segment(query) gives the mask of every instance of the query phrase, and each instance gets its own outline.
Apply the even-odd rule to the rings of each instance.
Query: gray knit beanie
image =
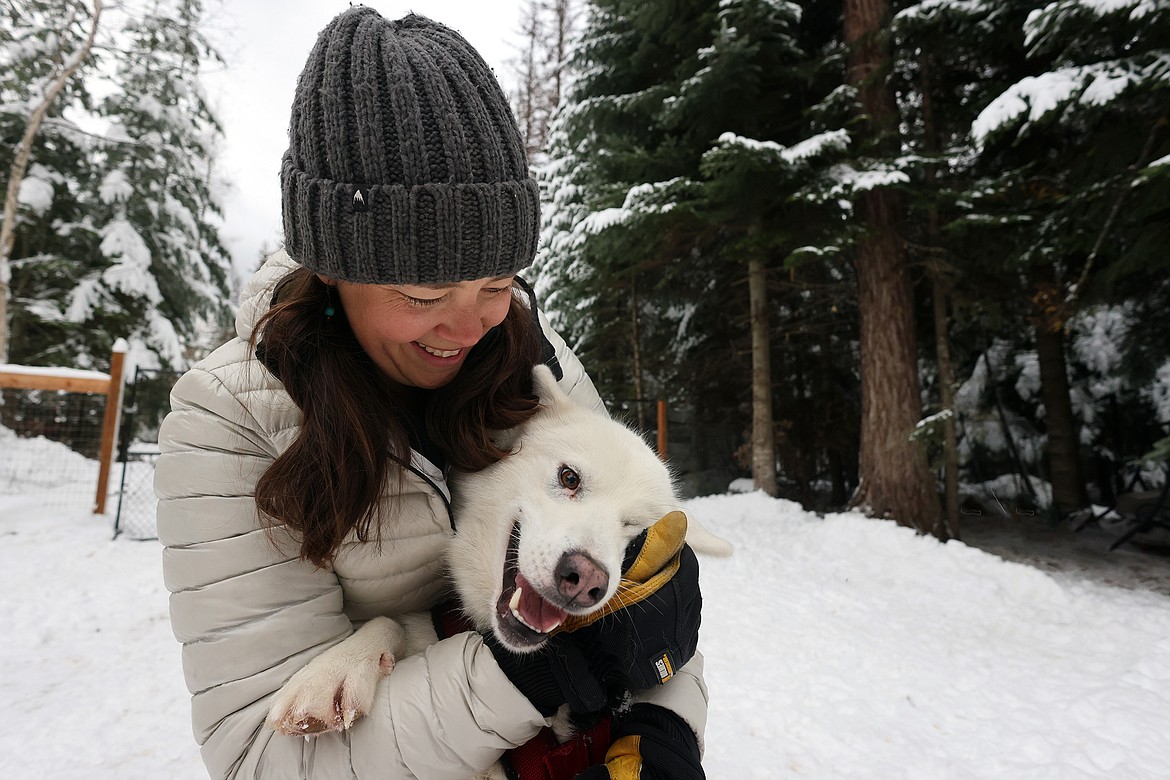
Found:
[[[415,14],[390,22],[369,7],[354,7],[338,15],[322,30],[299,78],[292,108],[288,149],[283,158],[281,174],[283,220],[287,252],[298,262],[323,275],[352,282],[388,284],[438,284],[511,275],[532,263],[539,233],[538,187],[530,175],[518,128],[498,82],[480,55],[454,30]]]

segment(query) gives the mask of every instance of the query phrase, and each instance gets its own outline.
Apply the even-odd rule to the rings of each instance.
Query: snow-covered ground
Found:
[[[703,561],[704,617],[702,640],[711,695],[705,766],[711,780],[774,778],[1164,778],[1170,754],[1170,598],[1147,590],[1110,587],[1068,572],[1051,575],[957,543],[941,544],[889,523],[846,514],[818,517],[789,502],[748,493],[692,499],[686,509],[737,546],[732,559]],[[169,630],[158,543],[111,539],[111,520],[61,508],[50,487],[32,473],[24,485],[11,473],[0,487],[0,695],[8,715],[0,732],[0,776],[22,780],[184,780],[205,777],[190,732],[179,650]],[[0,463],[21,461],[26,441],[0,440]]]

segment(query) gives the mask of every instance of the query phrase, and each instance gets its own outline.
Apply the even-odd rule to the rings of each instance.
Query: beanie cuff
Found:
[[[314,177],[294,168],[287,154],[282,169],[283,221],[287,252],[310,270],[335,279],[358,283],[389,284],[437,284],[514,275],[531,263],[536,254],[540,220],[539,187],[532,177],[518,181],[458,183],[428,183],[415,186],[346,184]]]

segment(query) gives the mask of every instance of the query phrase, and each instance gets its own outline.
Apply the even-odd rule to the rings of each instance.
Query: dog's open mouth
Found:
[[[519,529],[517,525],[512,531],[505,561],[501,594],[496,605],[497,627],[499,639],[514,650],[520,652],[538,649],[553,631],[566,619],[568,612],[543,598],[532,584],[519,572],[518,563]]]

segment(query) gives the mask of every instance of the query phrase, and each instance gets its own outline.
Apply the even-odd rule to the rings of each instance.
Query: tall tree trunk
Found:
[[[552,53],[553,60],[551,102],[550,109],[558,108],[563,92],[564,71],[568,57],[568,41],[573,21],[572,0],[555,0],[554,12],[555,41]]]
[[[14,158],[9,171],[2,218],[0,218],[0,363],[7,363],[9,351],[9,316],[8,307],[11,272],[10,259],[15,240],[15,221],[19,190],[29,162],[34,141],[44,119],[57,97],[88,56],[94,42],[102,9],[101,0],[94,0],[90,29],[82,46],[63,66],[61,71],[48,84],[41,102],[35,107],[29,117],[23,134],[15,150]]]
[[[893,517],[898,523],[928,533],[935,529],[940,506],[924,453],[909,437],[921,417],[912,288],[907,272],[904,249],[898,236],[900,209],[894,192],[875,188],[858,197],[857,208],[867,231],[855,250],[859,290],[862,406],[859,486],[852,503],[875,515]],[[844,15],[845,40],[849,48],[848,81],[857,87],[861,106],[871,131],[885,138],[885,148],[896,151],[897,109],[894,94],[886,78],[890,64],[884,27],[890,12],[886,0],[846,0]]]
[[[1064,335],[1066,303],[1057,284],[1039,284],[1033,300],[1039,311],[1036,321],[1036,342],[1041,384],[1041,396],[1045,405],[1049,473],[1053,494],[1053,505],[1059,514],[1066,515],[1089,505],[1080,454],[1078,429],[1072,408],[1065,353]]]
[[[944,455],[945,511],[942,526],[933,532],[941,539],[960,539],[960,504],[958,478],[959,470],[959,456],[957,442],[955,395],[948,331],[949,321],[947,313],[948,289],[939,272],[935,271],[932,276],[933,318],[934,322],[936,355],[942,408],[949,413],[943,420],[944,432]]]
[[[754,255],[748,262],[752,372],[752,424],[751,447],[752,479],[754,487],[772,496],[777,495],[775,441],[772,407],[772,395],[770,341],[767,311],[766,268],[763,258]],[[748,232],[755,232],[759,227],[753,226]]]
[[[846,479],[843,458],[839,449],[831,446],[826,453],[831,484],[830,503],[834,509],[844,505],[848,497],[846,493]]]
[[[942,420],[944,436],[944,478],[945,512],[934,534],[941,539],[960,538],[959,457],[957,442],[957,412],[955,408],[955,391],[950,352],[948,306],[950,287],[946,280],[943,260],[936,255],[927,265],[931,277],[936,356],[942,409],[948,415]],[[937,155],[941,150],[933,108],[930,56],[924,53],[919,58],[920,88],[922,99],[923,133],[923,145],[926,152]],[[927,210],[927,243],[932,248],[941,248],[938,208],[932,204]],[[933,163],[925,166],[924,174],[929,197],[937,197],[937,166]]]
[[[846,472],[844,458],[840,445],[841,433],[834,431],[824,451],[831,483],[830,504],[834,510],[845,506],[849,498]],[[819,372],[820,384],[818,391],[823,399],[839,398],[839,394],[835,390],[831,363],[822,366]],[[827,331],[823,331],[820,338],[820,352],[828,361],[834,352],[832,339]]]
[[[529,0],[522,9],[521,34],[525,42],[520,58],[513,66],[513,71],[518,80],[518,93],[514,99],[513,107],[525,146],[528,161],[532,164],[544,138],[538,138],[536,115],[536,92],[540,88],[538,70],[538,52],[541,42],[540,7],[538,0]]]
[[[639,304],[636,278],[631,283],[630,303],[631,349],[633,368],[633,380],[636,400],[638,430],[646,431],[645,401],[649,400],[644,397],[643,370],[640,343],[639,312]]]

